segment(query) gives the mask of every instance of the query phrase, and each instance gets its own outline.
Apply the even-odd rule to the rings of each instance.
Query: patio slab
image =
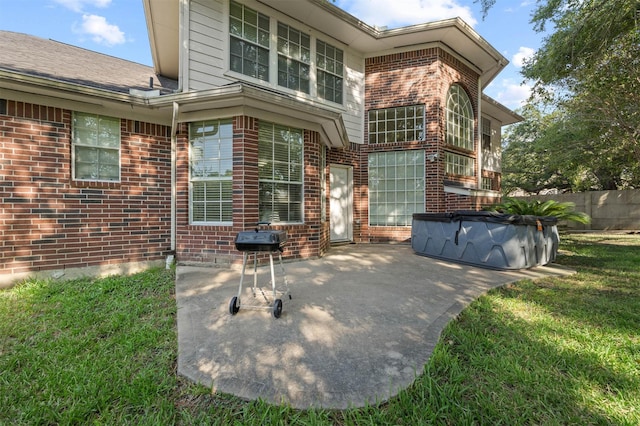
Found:
[[[334,246],[324,258],[284,263],[292,298],[284,297],[281,318],[275,319],[261,292],[254,300],[251,290],[252,276],[246,275],[239,313],[232,316],[229,312],[229,301],[238,291],[241,270],[190,266],[177,266],[176,291],[178,311],[178,373],[217,391],[232,394],[248,399],[261,399],[275,404],[284,403],[297,408],[320,407],[342,409],[387,400],[411,384],[417,375],[421,374],[446,324],[460,313],[470,302],[490,289],[522,279],[566,275],[572,271],[553,265],[518,271],[498,271],[447,262],[416,255],[409,245],[375,244]],[[270,291],[270,284],[265,280],[262,285]],[[282,279],[276,267],[276,281]],[[258,308],[247,308],[246,304],[255,304]]]

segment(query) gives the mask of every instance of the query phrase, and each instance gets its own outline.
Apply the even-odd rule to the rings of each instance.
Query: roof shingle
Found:
[[[130,89],[145,90],[150,90],[150,79],[153,78],[153,89],[159,89],[162,94],[174,93],[178,86],[177,81],[157,75],[151,67],[92,51],[52,40],[48,40],[31,35],[7,31],[0,31],[0,69],[36,76],[48,78],[59,81],[78,84],[84,86],[128,94]]]

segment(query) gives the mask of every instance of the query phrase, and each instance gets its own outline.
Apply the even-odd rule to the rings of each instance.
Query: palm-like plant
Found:
[[[498,212],[523,215],[546,216],[553,216],[560,220],[571,221],[583,224],[589,224],[590,218],[586,213],[575,211],[575,204],[570,202],[559,202],[552,200],[543,201],[539,200],[529,200],[510,198],[506,198],[502,203],[492,206],[489,210]]]

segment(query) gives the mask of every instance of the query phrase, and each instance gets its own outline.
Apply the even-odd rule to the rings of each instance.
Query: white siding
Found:
[[[233,77],[225,76],[228,64],[228,35],[227,20],[224,16],[227,11],[223,0],[194,0],[190,3],[189,14],[188,72],[184,82],[188,90],[205,90],[225,85],[235,81]],[[351,143],[363,143],[364,125],[364,58],[361,54],[354,52],[330,39],[320,37],[321,40],[343,49],[345,58],[344,109],[343,120]],[[278,19],[302,31],[313,33],[305,24],[287,18],[275,11],[261,8],[260,11],[270,16],[275,23]],[[336,104],[318,99],[308,99],[319,104],[325,104],[332,109],[336,109]],[[293,93],[281,88],[272,83],[271,88],[289,94]],[[312,44],[315,44],[315,38],[312,38]]]
[[[346,50],[345,55],[346,59],[345,82],[345,111],[343,115],[343,119],[349,138],[349,142],[362,144],[364,136],[364,100],[365,92],[364,57],[360,55],[356,55]]]
[[[223,15],[224,8],[221,0],[196,0],[190,3],[189,18],[189,80],[186,86],[191,90],[202,90],[227,84],[231,81],[223,75],[225,66],[226,44],[226,33]]]

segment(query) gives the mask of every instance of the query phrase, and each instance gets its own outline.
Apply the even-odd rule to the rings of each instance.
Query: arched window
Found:
[[[446,138],[447,144],[473,151],[474,147],[473,142],[473,111],[470,99],[462,87],[454,83],[450,88],[447,95],[446,110],[447,133]]]

